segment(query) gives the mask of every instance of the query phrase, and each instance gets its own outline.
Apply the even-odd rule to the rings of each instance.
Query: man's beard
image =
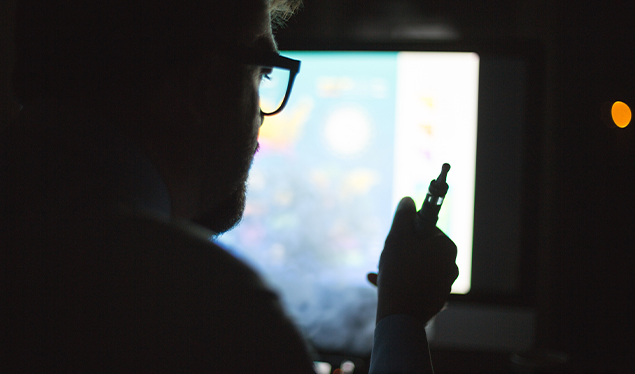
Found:
[[[204,210],[198,217],[194,217],[193,221],[213,231],[217,234],[221,234],[230,230],[236,226],[241,221],[244,211],[246,203],[247,180],[254,156],[258,149],[258,144],[255,150],[252,142],[247,142],[239,147],[234,147],[242,151],[236,152],[241,155],[231,163],[230,158],[225,158],[222,166],[218,166],[223,170],[223,177],[227,179],[223,182],[216,180],[206,180],[203,189],[205,192],[218,190],[214,188],[216,184],[234,186],[230,193],[223,199],[214,203],[209,203],[217,196],[209,195],[202,196]]]
[[[255,125],[256,118],[248,115],[249,111],[241,112],[229,112],[225,110],[218,113],[211,109],[211,114],[204,123],[217,124],[205,127],[208,132],[202,138],[210,140],[210,144],[204,146],[203,152],[205,161],[202,166],[201,206],[201,212],[198,216],[193,218],[194,222],[212,230],[218,235],[228,231],[236,226],[242,218],[246,202],[247,179],[255,154],[258,150],[259,145],[257,141],[258,129]],[[223,107],[250,108],[243,103],[244,89],[245,85],[240,87],[226,88],[231,91],[224,90],[225,96],[210,100],[210,102],[224,102],[231,98],[235,98],[238,102],[230,102]],[[253,83],[252,76],[249,82]]]
[[[230,230],[238,224],[242,218],[246,202],[246,181],[243,181],[229,196],[214,207],[214,209],[208,209],[199,216],[194,219],[194,222],[210,229],[217,234],[221,234]]]

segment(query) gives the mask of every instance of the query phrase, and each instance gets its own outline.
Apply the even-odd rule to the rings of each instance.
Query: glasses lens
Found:
[[[260,107],[261,111],[266,114],[274,112],[282,105],[286,92],[290,74],[289,70],[274,67],[270,73],[263,77],[259,87]]]

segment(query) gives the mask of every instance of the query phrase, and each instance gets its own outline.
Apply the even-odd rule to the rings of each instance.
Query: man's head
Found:
[[[219,232],[230,229],[242,215],[247,173],[256,150],[258,129],[262,120],[256,93],[262,68],[241,62],[241,52],[275,52],[271,24],[289,16],[301,0],[169,0],[165,1],[131,0],[88,1],[72,0],[47,1],[25,0],[20,4],[16,34],[17,61],[14,82],[16,96],[26,105],[41,99],[61,99],[82,109],[88,108],[134,139],[155,163],[164,177],[172,198],[173,214],[195,220]]]
[[[300,0],[107,0],[20,0],[18,4],[16,38],[18,62],[14,76],[16,95],[24,102],[44,96],[59,95],[65,96],[78,94],[96,96],[118,90],[122,94],[130,94],[129,100],[138,101],[137,94],[151,88],[161,76],[171,71],[177,65],[198,59],[203,52],[249,42],[254,25],[264,13],[270,16],[274,25],[282,23],[299,6]],[[138,82],[134,90],[126,87],[131,80]]]

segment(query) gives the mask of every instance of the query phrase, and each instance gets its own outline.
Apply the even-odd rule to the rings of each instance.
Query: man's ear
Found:
[[[163,75],[154,88],[148,95],[148,111],[147,115],[152,119],[151,127],[156,128],[157,126],[163,130],[169,131],[174,126],[174,122],[183,124],[185,107],[189,96],[186,77],[182,72],[176,70]]]
[[[227,75],[228,61],[215,53],[209,53],[202,57],[187,69],[187,93],[189,109],[198,116],[205,117],[216,110],[215,105],[222,105],[227,98],[223,93],[225,89],[228,89]]]

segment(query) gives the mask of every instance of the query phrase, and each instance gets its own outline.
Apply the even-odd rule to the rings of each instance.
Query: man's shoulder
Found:
[[[200,226],[184,220],[163,217],[147,213],[123,210],[117,213],[113,224],[119,227],[115,230],[119,233],[119,240],[126,243],[131,249],[144,253],[150,258],[154,258],[165,266],[169,266],[176,272],[181,271],[202,280],[207,279],[222,278],[226,280],[220,284],[214,284],[216,291],[231,279],[233,291],[238,287],[266,289],[260,277],[255,271],[212,240],[214,233]],[[187,268],[177,268],[180,266],[187,266]]]
[[[304,341],[285,313],[278,297],[251,268],[211,241],[209,237],[212,233],[199,226],[176,220],[166,220],[135,214],[123,216],[119,223],[126,226],[134,241],[144,241],[144,250],[155,263],[143,266],[157,272],[153,282],[147,289],[157,297],[152,300],[167,304],[166,309],[178,315],[176,325],[184,331],[195,325],[194,331],[205,331],[206,335],[191,334],[205,346],[215,347],[216,355],[224,355],[219,361],[231,362],[238,367],[253,365],[257,367],[277,367],[283,363],[311,372],[310,361]],[[262,361],[247,364],[243,359],[248,356],[257,357]]]
[[[28,343],[41,340],[72,358],[70,363],[88,367],[113,367],[119,362],[131,363],[132,367],[162,369],[188,368],[195,371],[209,370],[223,372],[235,367],[240,372],[276,372],[272,369],[286,366],[303,369],[294,372],[311,372],[310,360],[301,337],[285,314],[275,293],[267,287],[253,270],[211,241],[204,229],[182,222],[132,212],[100,215],[77,213],[68,216],[38,219],[42,229],[24,229],[14,235],[13,248],[4,262],[12,267],[1,266],[3,298],[10,296],[14,311],[27,311],[13,314],[3,321],[3,328],[12,328],[2,340],[21,341],[15,347],[27,357],[32,354]],[[42,333],[54,331],[44,339]]]

